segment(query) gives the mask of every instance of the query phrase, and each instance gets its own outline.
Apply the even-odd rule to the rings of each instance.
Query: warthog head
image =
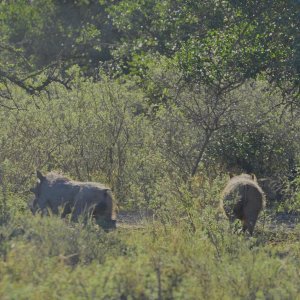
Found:
[[[31,188],[30,191],[30,192],[34,193],[34,199],[29,203],[29,207],[32,213],[35,214],[39,208],[39,202],[38,204],[39,199],[40,187],[43,180],[45,180],[45,178],[42,174],[41,172],[37,171],[37,177],[38,179],[36,183],[35,187]]]

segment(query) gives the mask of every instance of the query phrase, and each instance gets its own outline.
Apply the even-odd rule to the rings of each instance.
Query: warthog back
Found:
[[[35,194],[35,198],[33,202],[32,209],[34,214],[39,208],[44,215],[49,208],[54,214],[59,214],[61,211],[61,216],[64,217],[71,212],[72,216],[72,220],[77,221],[81,215],[85,218],[90,217],[94,217],[100,222],[103,227],[115,227],[115,217],[116,219],[114,198],[110,189],[102,184],[94,182],[80,182],[71,180],[56,173],[49,173],[45,176],[41,173],[37,171],[38,182],[35,188],[31,190]]]
[[[248,230],[252,235],[259,214],[265,205],[265,197],[263,192],[261,188],[258,184],[256,180],[255,176],[250,175],[246,174],[241,174],[241,175],[233,177],[230,179],[223,192],[222,199],[222,206],[228,218],[232,221],[237,218],[241,220],[243,224],[243,231]]]

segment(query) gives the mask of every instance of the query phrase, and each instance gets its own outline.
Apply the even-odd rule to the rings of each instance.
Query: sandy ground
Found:
[[[117,216],[117,228],[143,228],[147,222],[153,220],[153,213],[145,211],[131,211],[129,212],[119,212]]]
[[[264,228],[265,227],[271,230],[275,230],[277,228],[285,228],[288,230],[293,230],[300,222],[300,214],[294,213],[284,213],[270,214],[266,210],[259,218],[259,223],[264,224]],[[128,212],[119,212],[117,218],[117,228],[141,228],[145,227],[146,223],[150,221],[151,222],[154,218],[153,213],[149,211],[132,211]]]

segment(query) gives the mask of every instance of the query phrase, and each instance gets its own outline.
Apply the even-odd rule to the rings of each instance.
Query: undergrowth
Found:
[[[2,224],[0,231],[0,299],[9,299],[298,299],[300,292],[300,252],[299,246],[300,230],[299,226],[289,233],[269,231],[259,224],[254,237],[235,233],[226,221],[217,221],[213,213],[207,208],[203,212],[198,218],[193,218],[193,226],[185,219],[175,218],[171,221],[161,222],[161,220],[148,222],[146,226],[135,230],[120,228],[111,232],[105,232],[91,222],[87,225],[70,223],[54,216],[45,218],[29,215],[11,216],[10,221]]]

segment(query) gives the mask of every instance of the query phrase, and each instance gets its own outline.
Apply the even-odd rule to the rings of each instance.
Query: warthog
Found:
[[[252,236],[252,234],[260,211],[264,208],[265,204],[265,196],[263,191],[258,184],[255,175],[242,174],[241,175],[233,177],[229,181],[224,190],[222,196],[222,206],[226,214],[230,221],[232,221],[237,218],[242,221],[243,225],[243,231],[248,230]]]
[[[63,217],[71,213],[71,219],[76,222],[80,216],[83,216],[85,220],[88,217],[94,217],[101,226],[107,228],[114,228],[116,224],[115,206],[111,190],[107,187],[101,184],[93,182],[80,182],[71,180],[56,173],[52,172],[44,176],[41,172],[37,171],[38,183],[30,190],[36,195],[30,208],[34,214],[38,209],[44,214],[48,212],[48,208],[53,214],[59,214]]]

